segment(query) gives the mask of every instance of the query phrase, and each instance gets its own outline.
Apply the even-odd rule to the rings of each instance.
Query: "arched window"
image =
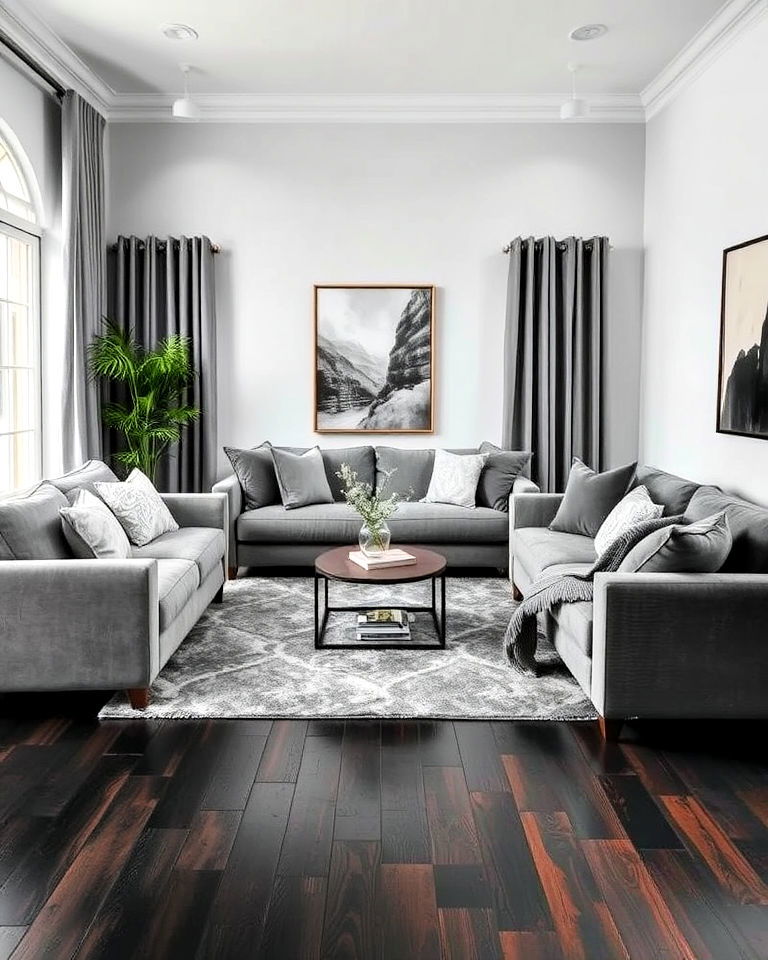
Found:
[[[40,305],[40,245],[39,214],[35,201],[39,195],[27,162],[19,148],[12,145],[3,125],[0,129],[0,495],[29,486],[41,476],[41,446]]]

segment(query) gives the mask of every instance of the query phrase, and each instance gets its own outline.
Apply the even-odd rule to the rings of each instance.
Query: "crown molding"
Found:
[[[199,94],[194,97],[201,110],[201,122],[294,123],[466,123],[560,122],[559,108],[566,96],[478,96],[474,97],[408,96],[391,97],[222,95]],[[170,122],[173,95],[117,95],[112,99],[107,116],[110,122]],[[644,109],[638,96],[606,96],[589,99],[591,115],[580,123],[644,122]]]
[[[679,94],[682,90],[705,70],[742,32],[768,12],[768,0],[729,0],[680,51],[641,92],[640,97],[645,110],[646,119],[650,119]]]
[[[104,115],[108,115],[110,102],[115,98],[115,91],[89,67],[84,61],[20,0],[1,0],[0,5],[0,29],[24,52],[48,71],[64,88],[73,89]]]

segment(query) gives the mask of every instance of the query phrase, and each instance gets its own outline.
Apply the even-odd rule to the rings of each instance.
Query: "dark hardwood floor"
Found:
[[[27,960],[170,958],[349,958],[392,960],[499,958],[503,960],[725,960],[768,957],[768,779],[762,726],[750,746],[750,725],[737,725],[738,740],[718,726],[675,737],[673,725],[650,726],[619,745],[602,743],[593,723],[244,721],[99,723],[85,717],[32,717],[16,714],[0,721],[0,957]]]

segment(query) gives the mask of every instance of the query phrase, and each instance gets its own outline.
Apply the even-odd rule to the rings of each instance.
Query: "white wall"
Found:
[[[224,247],[217,264],[220,375],[219,436],[222,443],[248,446],[267,438],[280,443],[346,445],[350,437],[318,437],[312,433],[312,284],[318,282],[434,283],[438,288],[437,337],[437,430],[434,437],[403,437],[402,444],[463,446],[500,439],[502,411],[502,353],[507,264],[500,247],[517,234],[608,235],[613,244],[610,327],[607,332],[608,458],[614,464],[633,458],[637,450],[640,325],[642,292],[642,208],[645,130],[639,125],[360,125],[190,125],[186,124],[111,125],[109,234],[206,234]]]
[[[646,461],[699,481],[711,482],[755,500],[768,504],[768,441],[716,434],[716,421],[722,252],[725,247],[768,233],[768,126],[765,114],[765,52],[768,48],[768,17],[764,17],[736,40],[713,64],[647,125],[646,191],[645,202],[646,272],[642,389],[641,457]]]
[[[41,194],[43,239],[41,245],[43,356],[43,474],[60,472],[61,458],[60,420],[63,329],[62,293],[63,285],[61,203],[61,111],[57,100],[5,60],[0,59],[0,120],[13,132],[32,167]]]

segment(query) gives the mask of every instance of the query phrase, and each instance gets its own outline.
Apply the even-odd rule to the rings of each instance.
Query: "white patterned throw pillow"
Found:
[[[131,547],[123,527],[109,508],[102,500],[86,489],[79,489],[74,497],[70,506],[60,508],[59,512],[61,519],[63,533],[75,557],[81,559],[127,559],[131,557]]]
[[[476,493],[479,480],[487,458],[487,454],[473,455],[458,455],[436,448],[432,475],[427,493],[422,502],[433,502],[446,503],[471,508],[476,507]]]
[[[665,506],[653,503],[646,487],[641,485],[629,492],[611,511],[601,525],[595,537],[595,551],[600,556],[607,550],[610,545],[631,527],[642,521],[661,518]]]
[[[176,531],[179,527],[153,484],[138,468],[134,468],[124,483],[95,482],[97,492],[117,518],[125,531],[130,541],[137,546],[144,546],[164,533]]]

